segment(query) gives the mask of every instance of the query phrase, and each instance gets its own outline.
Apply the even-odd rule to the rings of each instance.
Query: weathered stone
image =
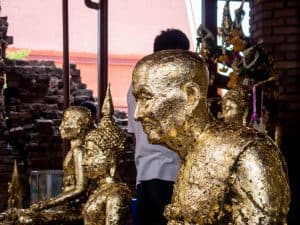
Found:
[[[40,135],[49,136],[53,134],[53,128],[52,130],[53,122],[53,121],[49,119],[38,119],[34,122],[36,122],[36,126]]]

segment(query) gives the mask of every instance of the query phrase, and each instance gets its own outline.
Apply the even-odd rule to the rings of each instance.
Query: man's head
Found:
[[[154,143],[160,143],[175,137],[186,128],[185,124],[189,118],[196,117],[203,115],[207,112],[206,103],[206,98],[208,82],[208,71],[204,61],[199,55],[185,50],[169,50],[157,52],[145,57],[138,62],[133,72],[133,93],[137,101],[137,105],[135,113],[135,119],[140,120],[147,135],[149,140]]]
[[[186,35],[181,31],[177,29],[167,29],[166,31],[162,31],[158,36],[157,35],[154,41],[153,50],[155,52],[163,50],[174,49],[179,49],[188,50],[190,46],[189,41]]]

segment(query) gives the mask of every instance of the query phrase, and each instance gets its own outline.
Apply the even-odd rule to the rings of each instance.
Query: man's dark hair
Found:
[[[154,41],[153,51],[155,52],[163,50],[174,49],[181,49],[188,50],[190,46],[189,41],[187,37],[181,30],[175,29],[167,29],[166,31],[162,31],[158,36],[157,35]]]
[[[97,116],[97,109],[94,103],[90,101],[87,101],[83,102],[79,105],[85,107],[90,110],[92,116],[95,117]]]

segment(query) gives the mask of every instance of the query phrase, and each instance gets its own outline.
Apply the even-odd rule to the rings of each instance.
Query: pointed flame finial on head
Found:
[[[9,196],[8,203],[8,208],[22,208],[23,206],[23,189],[20,183],[18,170],[17,168],[17,164],[16,160],[14,160],[14,164],[11,182],[9,182],[8,187],[8,192]]]
[[[112,98],[110,90],[110,84],[108,84],[106,92],[106,94],[102,107],[102,112],[103,116],[111,116],[113,114],[114,110],[113,105]]]
[[[19,175],[17,167],[17,163],[15,159],[14,162],[14,164],[12,178],[12,183],[14,184],[18,184],[19,182]]]

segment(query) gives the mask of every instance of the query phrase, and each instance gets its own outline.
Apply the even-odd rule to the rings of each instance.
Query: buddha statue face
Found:
[[[237,91],[229,90],[225,95],[222,100],[222,112],[224,120],[224,121],[233,123],[242,124],[243,124],[243,120],[247,109],[247,106],[246,101],[243,95]]]
[[[92,179],[98,178],[101,177],[105,177],[109,172],[109,168],[115,163],[115,159],[113,156],[109,141],[110,141],[109,137],[106,137],[105,134],[100,131],[102,130],[96,129],[87,134],[85,144],[85,152],[83,162],[83,166],[87,176]]]
[[[150,142],[155,143],[165,142],[177,136],[178,132],[184,130],[184,125],[187,116],[191,116],[192,112],[199,102],[199,86],[194,82],[193,78],[195,73],[201,73],[204,69],[203,64],[199,64],[198,58],[193,53],[181,50],[169,50],[155,53],[142,59],[136,66],[133,73],[133,93],[137,102],[135,113],[135,119],[141,121],[144,131],[147,135]]]
[[[153,77],[145,79],[142,75],[137,83],[135,94],[137,101],[137,105],[135,113],[135,119],[141,120],[144,132],[148,135],[149,140],[153,142],[159,142],[161,138],[168,138],[168,136],[173,136],[176,129],[183,125],[185,114],[184,108],[186,97],[180,87],[173,87],[171,90],[166,83],[160,82],[157,86],[152,83],[158,81]]]
[[[227,99],[224,103],[222,107],[223,113],[223,115],[226,121],[229,120],[227,121],[233,120],[238,116],[239,112],[239,110],[237,102],[236,102],[231,99]]]
[[[90,112],[85,108],[80,106],[72,106],[65,110],[62,120],[62,121],[59,127],[60,132],[63,139],[65,139],[69,140],[74,138],[78,136],[83,130],[87,130],[91,125],[91,121],[92,121]]]
[[[160,75],[170,74],[171,75],[177,73],[176,67],[175,65],[167,64],[160,66],[152,62],[146,62],[145,68],[148,68],[144,71],[142,67],[135,70],[134,88],[133,91],[135,98],[136,96],[137,104],[135,114],[135,119],[142,121],[143,130],[148,135],[148,139],[152,142],[157,144],[160,140],[169,136],[173,136],[176,128],[183,125],[185,114],[184,108],[186,97],[180,86],[173,83],[166,77]]]
[[[88,177],[89,178],[93,179],[98,177],[102,177],[106,175],[107,171],[108,162],[107,161],[108,157],[97,145],[97,144],[92,141],[87,141],[86,144],[86,157],[84,157],[84,163],[83,161],[84,168]]]

